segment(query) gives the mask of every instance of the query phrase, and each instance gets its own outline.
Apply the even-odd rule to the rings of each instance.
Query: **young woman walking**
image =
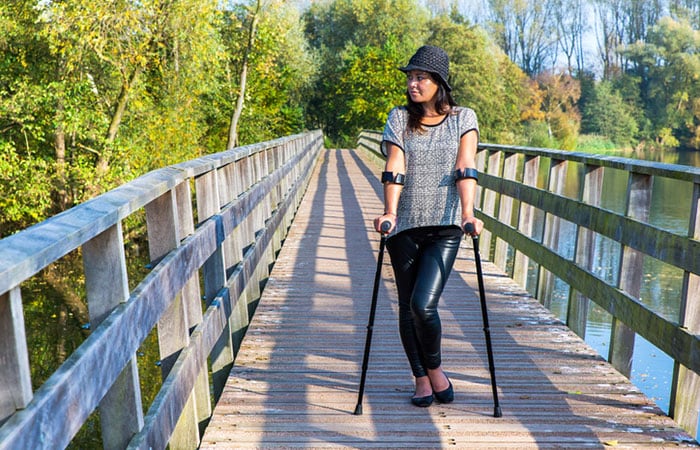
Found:
[[[415,406],[428,407],[436,400],[442,403],[452,402],[454,398],[453,386],[441,367],[441,324],[438,312],[438,302],[456,257],[466,223],[472,223],[475,234],[480,234],[484,223],[474,217],[473,209],[477,177],[475,158],[478,140],[478,126],[476,114],[469,108],[457,106],[450,93],[448,56],[442,48],[423,45],[411,58],[406,66],[398,69],[406,73],[407,104],[390,110],[383,134],[382,151],[387,158],[381,178],[384,188],[384,214],[375,219],[375,227],[379,233],[382,222],[390,221],[391,225],[386,245],[395,275],[399,301],[399,328],[401,340],[415,380],[415,393],[411,400]]]

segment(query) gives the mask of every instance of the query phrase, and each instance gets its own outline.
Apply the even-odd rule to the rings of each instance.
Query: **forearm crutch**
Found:
[[[473,243],[475,261],[478,283],[484,330],[487,351],[489,370],[491,379],[491,383],[494,402],[494,417],[502,417],[502,412],[499,403],[493,355],[490,332],[487,309],[483,276],[479,247],[479,236],[474,234],[474,227],[472,223],[467,223],[464,230],[466,234],[471,235]]]
[[[386,242],[386,235],[391,227],[391,222],[386,221],[381,224],[381,237],[379,247],[378,257],[374,283],[373,292],[370,309],[370,313],[368,322],[362,369],[361,379],[359,388],[357,404],[354,413],[356,415],[363,415],[362,403],[370,350],[372,337],[373,327],[376,309],[379,285],[381,278],[381,274],[384,250]]]

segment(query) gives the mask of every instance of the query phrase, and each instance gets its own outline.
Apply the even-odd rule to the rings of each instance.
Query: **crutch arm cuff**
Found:
[[[462,169],[456,169],[454,173],[455,178],[455,182],[465,179],[473,179],[478,182],[478,171],[473,168],[466,168]]]
[[[387,171],[383,171],[381,177],[381,183],[386,183],[387,182],[395,184],[404,185],[405,179],[405,175],[401,173],[395,173]]]

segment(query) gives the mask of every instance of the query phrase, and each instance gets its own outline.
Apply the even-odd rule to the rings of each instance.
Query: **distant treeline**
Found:
[[[451,56],[451,83],[456,101],[477,111],[483,141],[576,149],[585,134],[622,147],[650,146],[700,148],[700,5],[696,0],[643,2],[635,0],[489,0],[478,10],[460,11],[457,3],[408,0],[319,0],[302,7],[282,0],[253,0],[243,3],[214,0],[0,0],[0,238],[155,168],[235,146],[274,138],[307,129],[322,128],[332,145],[352,146],[360,128],[380,129],[390,108],[405,101],[404,76],[398,69],[422,43],[443,46]],[[597,54],[593,57],[584,51],[583,37],[597,36]]]

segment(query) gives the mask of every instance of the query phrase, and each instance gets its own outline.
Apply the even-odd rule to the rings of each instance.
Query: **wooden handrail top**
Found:
[[[203,174],[267,149],[282,145],[301,136],[295,135],[264,142],[244,146],[155,170],[15,234],[0,240],[0,293],[6,292],[107,229],[130,215],[188,178],[195,178]]]

